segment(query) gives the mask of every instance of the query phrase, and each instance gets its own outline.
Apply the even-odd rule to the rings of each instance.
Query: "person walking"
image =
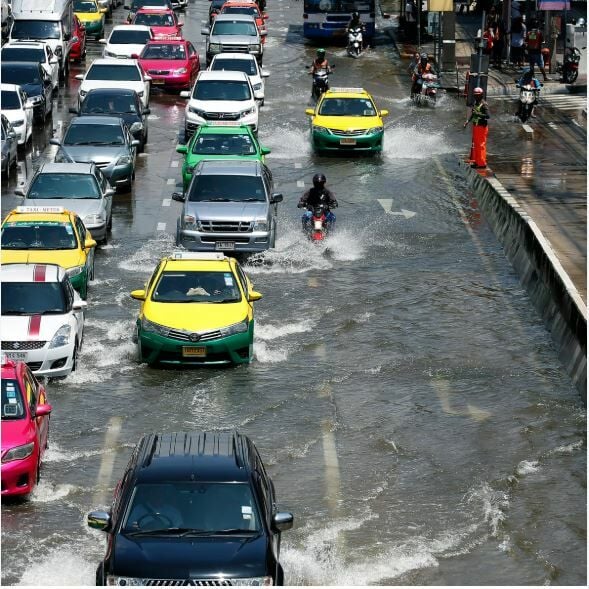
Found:
[[[475,103],[473,104],[470,117],[464,122],[464,129],[472,121],[472,139],[470,157],[472,168],[487,168],[486,147],[488,132],[489,108],[487,103],[484,99],[484,90],[480,87],[475,87],[473,93]]]
[[[518,67],[522,67],[524,63],[524,46],[527,29],[521,16],[515,18],[512,24],[511,32],[510,53],[511,62]]]
[[[537,64],[543,76],[544,82],[548,79],[545,71],[543,57],[541,52],[544,41],[542,32],[539,30],[537,21],[532,21],[531,27],[526,36],[526,44],[528,55],[529,66],[532,74],[534,73],[534,66]]]

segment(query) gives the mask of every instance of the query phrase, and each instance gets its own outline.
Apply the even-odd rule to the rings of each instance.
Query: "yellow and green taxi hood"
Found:
[[[66,269],[73,267],[84,265],[86,261],[86,254],[77,249],[71,250],[11,250],[3,249],[0,253],[0,264],[21,263],[56,264]]]

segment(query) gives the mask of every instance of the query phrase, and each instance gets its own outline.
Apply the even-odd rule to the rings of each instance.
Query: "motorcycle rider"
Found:
[[[331,212],[330,208],[338,208],[338,203],[333,192],[325,187],[326,181],[326,176],[322,173],[316,173],[313,177],[313,187],[306,191],[301,197],[297,206],[299,208],[307,208],[302,218],[303,231],[306,231],[310,223],[313,214],[313,210],[317,205],[322,204],[326,205],[325,212],[326,222],[328,229],[333,229],[336,219],[335,215]]]
[[[362,32],[362,49],[365,49],[365,43],[364,39],[365,27],[360,18],[360,14],[358,11],[354,11],[349,22],[346,30],[348,31],[355,28],[359,27]]]
[[[429,62],[427,53],[423,52],[425,53],[421,53],[419,62],[414,69],[412,77],[413,83],[411,89],[411,96],[412,98],[415,94],[419,94],[421,90],[420,83],[424,74],[430,73],[435,75],[435,71],[434,71],[432,66]]]
[[[522,75],[516,84],[520,87],[529,86],[534,90],[534,95],[535,97],[530,116],[535,118],[535,112],[536,106],[538,102],[538,98],[541,85],[540,81],[534,76],[534,72],[529,68],[527,68]]]
[[[327,70],[327,74],[331,73],[331,69],[328,62],[326,58],[326,53],[325,49],[319,48],[316,53],[316,57],[312,64],[310,74],[313,75],[319,71],[323,69]]]

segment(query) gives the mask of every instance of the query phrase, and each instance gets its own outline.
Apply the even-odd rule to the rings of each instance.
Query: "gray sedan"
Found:
[[[135,168],[137,151],[140,141],[133,139],[128,128],[122,119],[117,117],[91,116],[73,117],[62,141],[55,139],[50,140],[51,144],[61,146],[55,158],[55,163],[85,163],[94,162],[110,182],[113,187],[126,189],[130,189],[135,176]]]

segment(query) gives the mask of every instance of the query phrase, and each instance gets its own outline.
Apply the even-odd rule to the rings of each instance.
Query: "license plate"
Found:
[[[223,241],[217,241],[214,249],[222,251],[229,250],[234,250],[235,248],[235,242]]]
[[[161,79],[152,79],[151,83],[155,85],[163,85],[165,82],[165,80]]]
[[[3,352],[3,353],[8,359],[15,360],[24,360],[28,357],[26,352]]]
[[[356,139],[352,138],[343,138],[341,139],[340,140],[340,144],[343,145],[356,145]]]
[[[182,349],[182,355],[185,357],[206,357],[206,347],[190,347],[184,346]]]

